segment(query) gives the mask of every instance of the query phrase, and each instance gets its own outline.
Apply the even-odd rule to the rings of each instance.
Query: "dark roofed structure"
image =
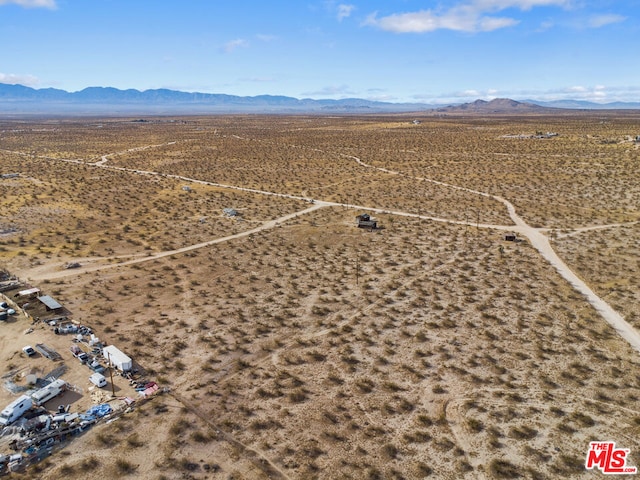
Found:
[[[60,304],[50,296],[46,295],[38,297],[38,300],[45,305],[46,309],[49,311],[57,311],[62,309],[63,308],[61,304]]]
[[[367,228],[376,229],[377,227],[377,222],[373,219],[371,218],[369,214],[365,213],[356,216],[357,224],[358,228]]]

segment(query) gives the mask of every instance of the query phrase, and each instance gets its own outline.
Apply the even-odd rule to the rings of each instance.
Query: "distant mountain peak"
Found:
[[[438,109],[438,111],[444,111],[453,113],[458,112],[489,113],[523,113],[544,110],[544,107],[531,103],[521,102],[507,98],[497,98],[489,101],[479,99],[472,102],[459,105],[453,105]]]
[[[113,87],[89,87],[73,92],[52,88],[35,89],[27,86],[0,83],[0,115],[42,114],[47,115],[106,115],[111,116],[152,114],[213,114],[236,113],[328,113],[413,113],[429,111],[439,113],[463,113],[484,115],[499,114],[556,113],[561,109],[640,109],[640,103],[628,103],[620,102],[605,104],[568,100],[545,103],[533,100],[518,101],[507,98],[497,98],[489,101],[480,99],[473,102],[450,106],[419,103],[392,103],[356,98],[334,99],[321,99],[299,98],[277,95],[240,96],[224,94],[179,91],[161,88],[141,91],[134,89],[121,90]]]

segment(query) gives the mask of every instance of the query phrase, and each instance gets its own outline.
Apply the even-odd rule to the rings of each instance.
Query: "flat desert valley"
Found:
[[[590,442],[612,441],[628,451],[626,466],[640,466],[640,112],[628,111],[560,111],[556,114],[507,115],[261,116],[35,119],[0,119],[0,268],[23,289],[36,288],[60,303],[67,320],[90,327],[99,339],[128,353],[143,378],[157,383],[161,390],[144,399],[121,377],[113,399],[111,386],[99,390],[88,382],[90,371],[68,351],[74,335],[56,335],[44,320],[53,315],[34,302],[22,309],[12,289],[4,293],[17,312],[0,325],[1,407],[17,397],[5,384],[20,385],[28,373],[41,377],[64,364],[71,413],[127,397],[137,401],[124,412],[52,447],[46,457],[11,476],[46,480],[99,478],[172,479],[527,479],[600,478],[602,472],[584,468]],[[45,343],[60,353],[61,361],[22,354],[22,346]],[[356,215],[373,216],[378,228],[357,228]],[[0,454],[14,453],[0,436]]]

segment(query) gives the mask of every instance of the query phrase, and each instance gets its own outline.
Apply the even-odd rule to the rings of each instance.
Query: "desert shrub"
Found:
[[[490,473],[495,477],[501,479],[513,479],[522,477],[522,475],[519,468],[506,460],[494,459],[489,464]]]
[[[519,427],[512,427],[509,431],[509,437],[517,439],[530,439],[534,438],[538,434],[537,430],[527,426],[523,426]]]
[[[137,466],[130,462],[122,458],[118,458],[115,462],[115,466],[118,473],[125,475],[133,474],[137,470]]]
[[[467,423],[468,428],[472,431],[477,433],[481,432],[484,428],[484,424],[479,420],[474,418],[469,418],[466,423]]]
[[[210,441],[211,439],[209,436],[199,430],[195,431],[191,434],[191,439],[199,443],[206,443]]]
[[[306,400],[307,396],[306,392],[304,390],[298,389],[294,391],[289,393],[287,397],[291,403],[300,403]]]
[[[100,462],[98,458],[94,455],[90,455],[90,456],[83,459],[79,464],[80,468],[84,471],[89,471],[93,470],[99,466]]]
[[[396,458],[398,456],[399,452],[398,448],[394,445],[390,443],[384,445],[382,449],[383,453],[387,458],[392,459]]]

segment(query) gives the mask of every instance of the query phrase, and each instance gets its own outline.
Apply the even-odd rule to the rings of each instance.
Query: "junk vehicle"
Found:
[[[84,364],[88,362],[89,358],[88,354],[81,349],[78,345],[73,345],[69,348],[74,357],[78,358],[79,361]]]
[[[0,414],[0,425],[6,426],[16,421],[28,410],[33,406],[32,398],[27,395],[23,395],[18,398],[5,407]]]
[[[87,364],[91,370],[95,371],[94,372],[102,374],[105,370],[105,367],[103,366],[94,358],[93,362],[87,363]]]
[[[67,384],[64,380],[59,379],[42,388],[31,394],[31,399],[32,397],[34,403],[38,406],[42,405],[51,399],[61,394],[66,390]]]
[[[107,382],[105,376],[100,373],[93,373],[89,378],[90,381],[95,385],[100,388],[101,388],[107,385]]]
[[[26,355],[30,357],[36,354],[36,352],[34,348],[29,345],[26,346],[22,348],[22,350]]]

